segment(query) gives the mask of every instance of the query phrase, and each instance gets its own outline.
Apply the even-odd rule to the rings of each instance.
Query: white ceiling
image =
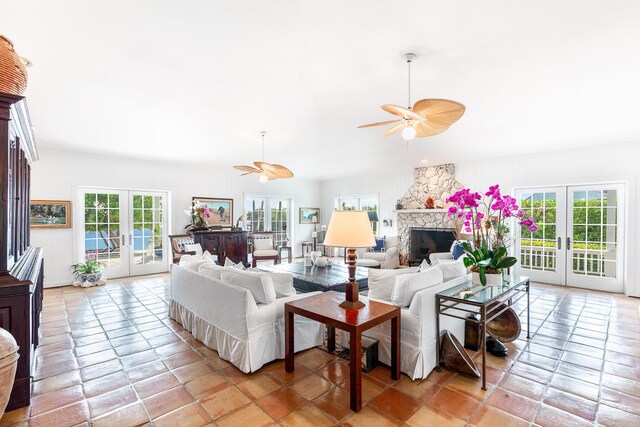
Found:
[[[268,130],[266,160],[287,165],[298,177],[323,178],[412,167],[425,157],[431,165],[640,140],[639,108],[640,90],[640,0],[527,1],[499,0],[314,1],[76,0],[2,0],[0,31],[13,40],[19,53],[33,61],[27,95],[40,148],[98,153],[105,155],[225,167],[260,160],[260,130]],[[358,125],[392,118],[378,107],[384,103],[406,104],[406,66],[401,55],[409,51],[419,55],[412,68],[412,99],[435,97],[454,99],[467,105],[466,114],[443,135],[411,141],[408,148],[399,135],[382,138],[384,128],[356,129]]]

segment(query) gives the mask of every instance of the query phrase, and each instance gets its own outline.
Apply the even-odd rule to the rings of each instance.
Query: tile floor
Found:
[[[285,374],[282,360],[273,362],[256,373],[247,376],[220,358],[167,317],[167,275],[124,281],[112,281],[105,286],[86,290],[70,287],[46,290],[42,320],[42,344],[37,351],[32,406],[5,413],[0,425],[61,426],[71,425],[118,426],[152,425],[159,426],[239,426],[282,425],[407,426],[454,425],[507,426],[640,425],[640,300],[615,295],[536,285],[532,290],[532,326],[535,333],[530,342],[520,339],[509,345],[510,355],[505,359],[489,357],[489,391],[481,391],[479,382],[446,371],[434,372],[425,380],[413,381],[404,375],[398,382],[390,380],[388,367],[379,367],[363,377],[363,410],[356,414],[349,410],[348,364],[316,348],[296,356],[296,373]]]

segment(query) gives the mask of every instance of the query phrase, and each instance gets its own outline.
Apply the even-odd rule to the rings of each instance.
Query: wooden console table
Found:
[[[391,305],[369,300],[365,297],[359,297],[365,304],[363,308],[352,310],[344,309],[338,305],[344,300],[344,294],[332,291],[285,303],[285,370],[290,373],[294,371],[294,314],[300,315],[325,324],[327,328],[328,350],[332,353],[335,349],[335,327],[350,333],[350,408],[357,413],[361,409],[362,403],[361,334],[365,331],[387,321],[391,320],[391,378],[397,381],[400,377],[400,335],[401,325],[400,308]]]
[[[227,257],[235,263],[241,262],[248,267],[248,231],[204,230],[202,231],[195,231],[189,233],[193,239],[194,243],[199,243],[203,251],[207,251],[218,258],[218,263],[223,266]]]

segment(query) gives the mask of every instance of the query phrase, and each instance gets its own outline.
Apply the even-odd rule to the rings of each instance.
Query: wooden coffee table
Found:
[[[361,309],[349,310],[338,306],[345,298],[344,294],[332,291],[285,303],[285,370],[290,373],[294,371],[294,314],[302,316],[323,323],[327,326],[328,350],[332,352],[335,350],[335,327],[350,333],[350,408],[357,413],[362,407],[361,333],[386,321],[391,321],[391,378],[397,381],[400,377],[400,333],[401,327],[400,308],[391,305],[369,300],[366,296],[359,299],[366,304]]]
[[[334,263],[330,266],[324,267],[306,266],[301,262],[293,262],[295,263],[272,265],[264,265],[259,267],[261,270],[273,272],[284,272],[292,274],[294,288],[299,292],[304,293],[318,291],[325,292],[330,291],[345,292],[345,286],[348,281],[348,269],[346,264],[338,263]],[[358,267],[356,270],[356,282],[358,283],[360,292],[368,289],[368,269],[363,267]]]

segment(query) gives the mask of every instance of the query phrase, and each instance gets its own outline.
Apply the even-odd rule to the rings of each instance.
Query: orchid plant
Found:
[[[190,217],[192,227],[207,227],[207,220],[211,218],[212,214],[210,209],[208,205],[204,204],[194,200],[189,208],[184,211],[186,215]]]
[[[483,195],[477,192],[472,193],[470,189],[461,189],[445,200],[452,205],[448,209],[448,216],[463,220],[463,230],[468,234],[472,235],[473,246],[466,242],[461,245],[467,255],[464,259],[465,266],[479,274],[482,285],[486,285],[486,274],[498,274],[517,263],[517,258],[508,256],[508,248],[513,241],[508,224],[515,219],[519,225],[534,233],[539,230],[539,225],[535,223],[532,217],[527,217],[526,213],[517,205],[517,201],[514,197],[501,194],[498,184],[489,187],[488,191]]]

